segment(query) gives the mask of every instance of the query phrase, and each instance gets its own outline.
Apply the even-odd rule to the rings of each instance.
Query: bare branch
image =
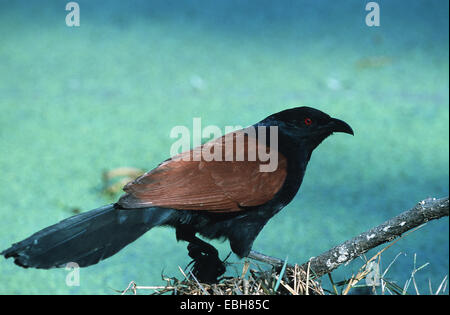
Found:
[[[414,207],[387,221],[382,224],[367,231],[327,251],[316,257],[312,257],[309,261],[300,266],[306,271],[309,263],[310,269],[316,277],[320,277],[325,274],[329,273],[341,265],[349,262],[365,253],[369,250],[387,242],[390,242],[399,237],[404,233],[425,223],[431,220],[438,219],[449,215],[449,198],[447,197],[441,199],[429,198],[420,202]],[[280,259],[262,254],[255,251],[251,251],[248,257],[260,261],[281,267],[285,261]]]

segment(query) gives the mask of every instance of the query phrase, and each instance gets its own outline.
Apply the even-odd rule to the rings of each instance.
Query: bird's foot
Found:
[[[212,250],[210,248],[206,249],[191,243],[188,245],[189,255],[193,260],[189,263],[187,267],[192,265],[191,270],[192,273],[199,282],[206,283],[217,283],[219,277],[225,273],[226,269],[225,263],[219,259],[218,253],[216,249]]]

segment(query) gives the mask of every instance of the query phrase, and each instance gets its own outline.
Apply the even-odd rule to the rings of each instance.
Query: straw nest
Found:
[[[180,272],[184,276],[181,280],[174,277],[161,276],[167,284],[160,286],[139,286],[133,280],[121,294],[148,294],[159,295],[163,294],[182,295],[309,295],[323,295],[324,291],[319,283],[313,280],[309,273],[309,270],[303,270],[298,265],[290,266],[284,265],[282,269],[273,267],[269,270],[263,270],[257,264],[255,269],[249,261],[244,262],[240,276],[234,277],[226,276],[220,279],[218,283],[211,284],[205,283],[200,283],[190,271],[185,272],[179,267]]]

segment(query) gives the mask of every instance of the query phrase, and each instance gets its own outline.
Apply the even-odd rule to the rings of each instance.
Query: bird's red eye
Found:
[[[308,126],[312,124],[312,122],[311,118],[305,118],[304,122],[306,126],[307,125]]]

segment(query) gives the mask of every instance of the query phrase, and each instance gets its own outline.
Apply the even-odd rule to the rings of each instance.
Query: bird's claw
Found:
[[[191,272],[196,277],[199,282],[208,283],[216,283],[219,277],[225,273],[226,269],[224,262],[220,260],[217,250],[213,251],[207,250],[191,243],[188,246],[189,255],[193,260],[188,264],[186,268],[192,265]]]

